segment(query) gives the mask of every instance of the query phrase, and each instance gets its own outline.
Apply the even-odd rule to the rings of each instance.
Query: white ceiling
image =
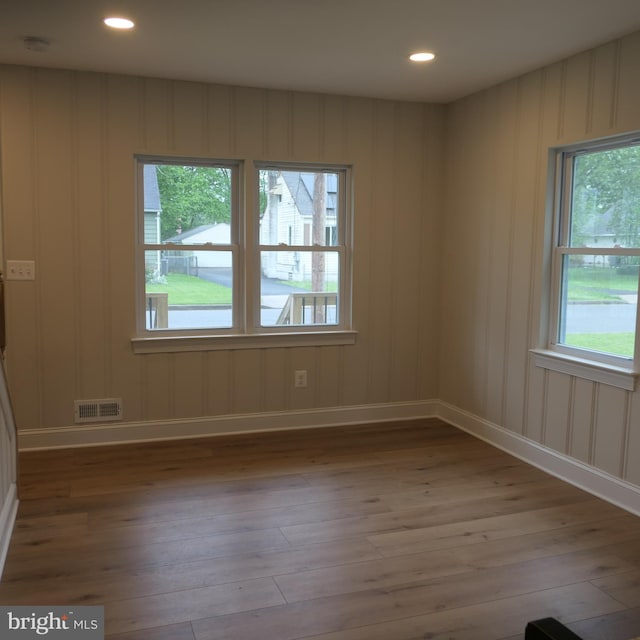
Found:
[[[552,62],[640,29],[640,0],[0,0],[0,62],[17,64],[100,71],[238,85],[445,103]],[[102,25],[102,18],[114,11],[133,17],[138,26],[131,32],[113,32]],[[438,59],[423,66],[408,62],[407,57],[414,50],[434,50]],[[25,49],[24,36],[47,37],[52,43],[44,53]]]

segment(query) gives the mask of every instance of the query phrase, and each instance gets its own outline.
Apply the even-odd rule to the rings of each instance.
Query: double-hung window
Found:
[[[559,149],[556,156],[556,176],[549,316],[548,348],[567,363],[574,362],[579,369],[568,372],[632,389],[640,362],[640,341],[638,303],[640,272],[640,140],[628,137],[619,139]]]
[[[351,262],[350,167],[305,164],[238,161],[209,161],[171,158],[139,157],[137,161],[138,199],[138,256],[138,332],[133,344],[137,351],[200,348],[247,348],[262,344],[341,344],[355,341],[351,325]]]

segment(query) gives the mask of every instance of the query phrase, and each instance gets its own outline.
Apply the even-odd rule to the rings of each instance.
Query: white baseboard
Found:
[[[598,469],[555,451],[479,417],[443,402],[439,402],[437,417],[514,456],[546,472],[626,510],[636,515],[640,515],[640,487],[624,481]]]
[[[22,430],[17,433],[20,451],[118,444],[160,440],[181,439],[229,434],[354,425],[368,423],[437,417],[520,459],[578,487],[640,516],[640,488],[586,464],[552,450],[461,409],[437,400],[420,401],[253,414],[231,415],[193,419],[119,423],[98,425],[76,425],[58,428]]]
[[[96,425],[77,425],[45,429],[27,429],[18,431],[18,445],[20,451],[105,445],[150,441],[193,438],[220,435],[350,425],[432,417],[436,416],[438,402],[434,400],[313,409],[295,411],[229,415],[191,419],[116,423]]]
[[[0,513],[0,580],[1,578],[14,526],[18,508],[18,503],[16,485],[14,482],[10,486]]]

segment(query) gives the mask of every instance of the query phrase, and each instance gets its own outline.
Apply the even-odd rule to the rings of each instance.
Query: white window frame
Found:
[[[350,166],[318,163],[256,161],[251,159],[222,159],[169,156],[136,155],[136,334],[131,341],[134,353],[146,353],[302,346],[345,345],[355,344],[357,333],[352,327],[352,171]],[[229,328],[185,329],[147,329],[145,315],[145,251],[166,249],[185,250],[185,245],[144,244],[144,213],[143,170],[144,164],[194,165],[232,168],[232,190],[231,241],[229,245],[197,245],[198,250],[231,251],[233,268],[233,326]],[[339,246],[321,248],[339,255],[340,268],[337,324],[260,326],[260,251],[283,250],[282,246],[259,245],[259,171],[267,168],[301,171],[320,171],[339,174],[338,228]],[[295,250],[314,251],[317,247],[296,247]]]
[[[561,316],[561,302],[563,282],[563,263],[566,256],[576,255],[629,256],[640,256],[640,248],[617,248],[573,247],[569,246],[573,189],[572,184],[574,160],[578,155],[638,144],[638,134],[603,140],[577,144],[551,150],[552,195],[551,201],[552,231],[550,257],[549,282],[546,288],[547,296],[543,318],[543,347],[532,350],[535,364],[541,367],[629,390],[634,390],[637,378],[640,374],[640,304],[637,309],[636,318],[634,352],[632,359],[559,343]]]
[[[253,269],[254,277],[251,282],[256,289],[250,297],[253,301],[253,329],[257,334],[274,333],[306,333],[310,331],[321,333],[350,330],[352,321],[351,310],[351,217],[351,198],[350,194],[351,176],[351,168],[344,165],[337,165],[279,162],[255,162],[255,173],[266,170],[277,170],[311,172],[320,172],[336,174],[338,178],[338,196],[336,221],[336,232],[337,244],[329,246],[282,244],[275,245],[261,244],[259,240],[259,211],[254,218],[254,232],[256,237],[254,259],[254,264],[260,265],[261,252],[274,251],[291,251],[303,253],[311,253],[315,252],[334,253],[338,256],[339,273],[338,288],[337,323],[333,324],[272,326],[260,327],[260,267]],[[256,190],[256,204],[259,198]]]

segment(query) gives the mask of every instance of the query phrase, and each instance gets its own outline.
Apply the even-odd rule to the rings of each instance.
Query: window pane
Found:
[[[567,346],[583,348],[633,359],[638,293],[638,257],[590,255],[564,255],[563,260],[563,274],[560,313],[559,343]]]
[[[147,329],[180,329],[227,328],[232,326],[232,255],[230,251],[203,252],[195,251],[145,251],[145,325]],[[199,253],[207,254],[213,263],[203,267]]]
[[[231,167],[197,166],[177,164],[144,164],[144,244],[156,244],[168,242],[183,244],[230,244],[232,173]]]
[[[339,233],[337,228],[338,174],[321,172],[280,170],[276,169],[261,169],[259,173],[260,195],[260,243],[264,245],[337,246]]]
[[[636,248],[640,247],[640,145],[635,145],[576,155],[574,158],[571,212],[570,247],[593,247],[604,248],[615,247]]]
[[[262,274],[271,273],[271,277],[262,276],[260,285],[261,307],[261,326],[296,325],[317,325],[338,324],[339,255],[335,252],[297,251],[284,251],[270,252],[261,252]]]

